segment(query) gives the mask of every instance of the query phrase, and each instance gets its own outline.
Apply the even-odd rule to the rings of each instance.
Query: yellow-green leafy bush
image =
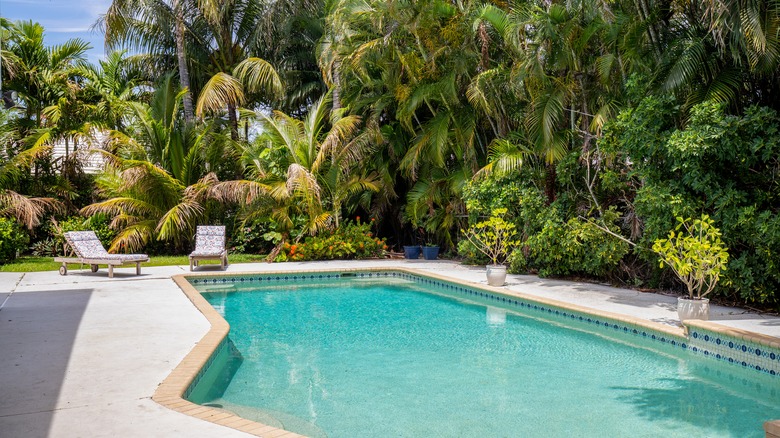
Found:
[[[504,218],[507,212],[507,208],[497,208],[492,211],[492,215],[488,220],[476,223],[467,230],[462,230],[467,239],[473,246],[477,250],[483,254],[490,260],[493,265],[503,264],[512,249],[518,245],[516,226],[512,222],[507,222]]]
[[[656,240],[653,245],[653,251],[659,255],[661,268],[665,265],[671,268],[679,279],[686,285],[690,299],[701,299],[711,292],[718,283],[721,273],[726,270],[729,257],[728,251],[721,239],[721,231],[714,226],[714,222],[708,215],[704,215],[699,219],[689,219],[677,218],[678,223],[674,230],[669,232],[668,238]]]

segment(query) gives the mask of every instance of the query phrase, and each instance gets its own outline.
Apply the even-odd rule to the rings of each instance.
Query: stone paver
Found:
[[[108,279],[105,269],[93,274],[87,269],[72,269],[64,277],[55,272],[27,273],[0,273],[0,437],[143,437],[160,436],[217,437],[249,436],[238,431],[181,414],[157,404],[150,399],[156,388],[208,331],[208,324],[171,279],[172,275],[189,272],[187,266],[143,267],[141,276],[135,276],[135,267],[117,268],[114,279]],[[674,326],[678,324],[674,297],[598,285],[541,279],[531,276],[510,276],[507,288],[527,294],[636,317]],[[258,272],[375,267],[406,267],[484,285],[484,268],[465,266],[446,261],[383,260],[371,261],[230,265],[229,272]],[[755,314],[739,309],[712,306],[712,319],[722,324],[780,338],[780,318]],[[215,271],[205,267],[201,272]]]

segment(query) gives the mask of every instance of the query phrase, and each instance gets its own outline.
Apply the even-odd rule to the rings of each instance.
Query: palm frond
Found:
[[[253,93],[264,91],[268,92],[274,96],[280,96],[283,92],[283,85],[281,79],[276,71],[270,63],[260,58],[255,57],[251,57],[243,60],[236,66],[233,72],[234,76],[243,84],[248,92]]]
[[[316,177],[307,169],[296,163],[294,163],[289,166],[287,174],[287,188],[288,192],[298,193],[308,202],[312,199],[320,203],[321,190]]]
[[[110,253],[120,253],[135,252],[139,251],[154,239],[154,231],[156,223],[152,220],[145,220],[147,221],[137,222],[122,229],[113,240],[108,250]]]
[[[198,98],[196,109],[196,113],[199,117],[203,117],[204,113],[215,113],[222,110],[228,105],[240,106],[244,102],[245,98],[244,90],[240,82],[234,77],[223,72],[219,72],[213,76],[204,86]]]
[[[307,225],[308,233],[312,235],[315,235],[324,230],[331,228],[331,225],[333,218],[332,214],[329,212],[323,212],[309,218]]]
[[[321,144],[317,155],[317,159],[312,165],[312,171],[317,172],[327,158],[339,152],[352,150],[356,154],[360,152],[355,148],[349,148],[350,141],[359,131],[362,119],[358,116],[347,116],[336,121],[326,135]]]
[[[185,198],[181,202],[166,212],[159,221],[155,230],[160,240],[180,240],[186,235],[191,235],[194,230],[198,218],[202,216],[205,210],[201,204],[193,199]]]
[[[489,155],[488,164],[478,171],[475,177],[480,177],[495,172],[500,175],[504,175],[517,170],[521,168],[526,161],[533,155],[533,151],[529,148],[522,144],[517,143],[508,139],[494,139],[489,146]]]
[[[266,184],[257,181],[249,180],[232,180],[218,183],[213,186],[210,191],[217,200],[223,202],[230,202],[246,204],[246,205],[254,203],[257,199],[270,194],[273,188]]]
[[[42,216],[47,210],[55,212],[65,211],[65,208],[61,201],[51,198],[40,198],[28,197],[11,190],[0,190],[0,216],[7,216],[12,217],[31,230],[40,224]]]
[[[88,205],[80,210],[80,213],[85,216],[91,216],[101,213],[111,216],[116,216],[121,214],[125,214],[137,217],[155,217],[160,213],[158,208],[153,205],[136,198],[126,197],[117,197]]]

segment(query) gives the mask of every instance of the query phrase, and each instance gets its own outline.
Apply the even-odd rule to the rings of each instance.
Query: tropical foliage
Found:
[[[372,228],[393,250],[416,241],[421,232],[448,252],[477,262],[481,254],[463,233],[504,208],[503,222],[517,232],[509,261],[513,270],[545,275],[589,277],[625,284],[682,289],[683,285],[652,247],[676,227],[675,218],[708,216],[718,224],[730,257],[712,294],[770,306],[780,306],[780,233],[778,176],[780,169],[780,8],[776,0],[750,2],[654,0],[602,2],[391,0],[113,0],[97,24],[113,52],[96,66],[85,61],[86,43],[75,39],[51,48],[44,44],[42,27],[34,23],[0,21],[4,111],[0,123],[0,215],[24,227],[34,243],[54,239],[47,215],[59,221],[76,213],[105,216],[114,234],[111,251],[186,252],[193,227],[201,223],[225,223],[237,249],[272,252],[272,257],[301,259],[379,254],[342,249],[349,239],[368,244],[351,220],[359,215],[377,218]],[[100,155],[104,170],[88,176],[82,166],[86,154]]]
[[[291,243],[285,243],[277,257],[277,261],[335,260],[374,258],[383,256],[387,248],[384,239],[376,238],[371,230],[372,222],[362,224],[359,219],[355,222],[344,223],[334,230],[322,232],[316,236],[307,237],[303,242]]]
[[[17,222],[4,218],[0,218],[0,262],[6,262],[15,259],[18,252],[25,250],[29,239],[28,235],[23,232]]]
[[[660,255],[661,266],[666,265],[670,267],[681,281],[685,284],[690,299],[701,299],[713,291],[720,279],[720,273],[726,269],[729,256],[728,251],[721,239],[721,233],[710,217],[704,214],[701,218],[693,219],[677,218],[678,224],[669,234],[666,239],[658,239],[653,245],[653,251]]]
[[[261,121],[263,132],[252,144],[243,147],[243,158],[248,175],[253,179],[229,181],[217,186],[223,198],[243,203],[244,221],[266,218],[277,224],[275,231],[282,234],[284,241],[293,240],[297,242],[305,235],[315,235],[322,231],[339,227],[342,211],[352,212],[360,203],[367,207],[370,193],[378,191],[381,181],[362,164],[373,151],[367,135],[360,135],[361,119],[356,116],[343,116],[344,110],[331,110],[331,95],[327,94],[313,104],[305,118],[299,120],[278,111],[269,116],[262,113],[257,114]]]

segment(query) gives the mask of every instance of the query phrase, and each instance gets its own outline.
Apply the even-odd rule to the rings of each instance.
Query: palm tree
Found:
[[[331,111],[331,94],[326,94],[310,108],[304,120],[299,120],[280,112],[275,112],[271,115],[259,114],[265,132],[253,143],[245,148],[243,157],[253,179],[220,183],[215,190],[220,191],[224,199],[246,203],[248,217],[271,216],[284,234],[297,233],[293,238],[299,239],[306,234],[316,234],[323,229],[338,227],[342,213],[352,211],[361,201],[366,202],[365,193],[379,191],[380,182],[375,175],[366,171],[362,164],[370,156],[372,149],[366,135],[358,135],[361,122],[360,117],[343,115],[343,111]],[[298,230],[293,229],[298,216],[303,217],[303,226]]]
[[[754,2],[726,1],[697,1],[676,5],[674,15],[670,18],[667,33],[668,44],[664,51],[657,75],[660,92],[674,92],[685,102],[683,110],[687,112],[695,104],[708,100],[725,103],[737,110],[754,103],[779,107],[772,93],[780,83],[780,32],[780,7],[772,0],[763,0]]]
[[[44,43],[44,29],[37,23],[26,21],[16,23],[7,43],[7,52],[11,52],[14,63],[12,71],[4,71],[3,91],[13,91],[17,93],[19,107],[24,111],[25,119],[30,121],[29,129],[42,128],[45,124],[43,113],[44,108],[56,105],[59,99],[65,97],[74,83],[70,80],[71,67],[85,64],[85,53],[90,45],[79,39],[71,39],[62,44],[48,47]]]
[[[267,62],[260,58],[246,58],[236,65],[231,74],[220,72],[211,77],[204,87],[198,99],[196,113],[200,118],[206,113],[217,113],[226,107],[226,112],[228,116],[232,140],[238,140],[238,114],[237,109],[247,103],[247,94],[265,91],[276,97],[282,93],[282,85],[281,80],[274,68]]]
[[[9,59],[13,63],[4,65],[4,99],[12,92],[16,99],[3,102],[14,106],[10,110],[17,116],[10,119],[7,127],[12,133],[6,147],[6,156],[10,159],[30,148],[35,149],[32,174],[19,175],[18,185],[26,195],[56,193],[68,202],[75,194],[75,187],[70,183],[79,170],[77,162],[69,157],[71,142],[84,136],[89,119],[88,106],[81,101],[82,87],[74,69],[85,64],[84,54],[90,45],[78,39],[71,39],[60,45],[47,47],[44,42],[43,28],[37,23],[26,21],[13,24],[8,39],[4,41],[4,60]],[[66,157],[59,163],[52,160],[51,148],[40,148],[45,143],[50,143],[63,138],[66,142]],[[49,178],[41,178],[44,173]]]
[[[484,27],[473,27],[478,4],[474,2],[451,2],[428,0],[422,2],[341,0],[334,3],[329,11],[327,31],[319,50],[321,67],[343,103],[384,134],[383,155],[392,164],[377,163],[380,174],[403,175],[404,181],[396,179],[395,192],[380,197],[375,209],[388,208],[395,196],[407,198],[407,217],[420,219],[420,224],[433,228],[454,222],[449,220],[428,219],[417,214],[423,211],[445,211],[457,216],[464,208],[458,205],[458,181],[465,181],[483,164],[488,145],[494,137],[510,130],[514,122],[510,107],[515,103],[512,95],[492,103],[486,101],[499,93],[497,87],[503,87],[495,73],[501,53],[490,46],[490,36]],[[436,229],[435,234],[443,235],[452,230]],[[440,180],[445,177],[453,179],[446,184]],[[394,143],[401,138],[402,144]]]
[[[185,91],[183,98],[185,121],[190,122],[194,118],[193,89],[190,79],[190,66],[187,61],[194,55],[191,48],[193,37],[191,32],[197,9],[195,0],[113,0],[106,14],[99,18],[97,26],[102,27],[105,32],[107,47],[114,49],[124,47],[145,54],[150,62],[160,74],[166,73],[171,65],[169,58],[174,54],[180,82]]]
[[[250,102],[263,97],[268,101],[275,99],[282,91],[281,80],[272,65],[261,58],[252,55],[250,50],[254,43],[258,26],[262,18],[263,6],[261,0],[197,0],[199,15],[197,20],[199,49],[208,62],[204,69],[208,79],[198,97],[196,112],[200,117],[205,112],[215,112],[225,107],[233,141],[238,139],[238,117],[237,108],[245,104],[251,108]]]
[[[531,4],[509,14],[495,7],[482,8],[479,21],[489,23],[501,36],[511,51],[516,54],[516,65],[512,67],[511,81],[520,85],[516,88],[528,102],[523,118],[524,122],[509,139],[524,142],[520,144],[498,138],[491,146],[491,163],[485,170],[495,167],[503,171],[510,171],[523,163],[528,156],[538,157],[546,166],[546,192],[549,203],[555,199],[556,164],[572,147],[577,139],[581,140],[581,148],[586,154],[604,123],[616,113],[621,97],[620,80],[626,73],[616,61],[614,36],[610,39],[613,13],[583,2],[571,4]]]
[[[109,249],[113,251],[136,251],[151,242],[171,240],[180,248],[192,234],[196,224],[208,214],[207,202],[212,196],[209,188],[217,182],[217,176],[207,169],[218,165],[208,161],[208,148],[213,139],[207,126],[197,126],[184,120],[180,110],[185,91],[176,87],[170,74],[159,85],[150,105],[138,102],[129,103],[134,113],[131,124],[123,131],[112,131],[104,154],[109,165],[96,181],[99,195],[105,199],[81,209],[84,215],[103,213],[113,218],[112,227],[120,230]]]
[[[127,57],[125,51],[114,51],[96,65],[90,64],[77,67],[74,72],[84,80],[82,100],[94,104],[93,120],[95,124],[107,129],[122,130],[127,122],[127,117],[131,115],[132,109],[130,103],[143,100],[146,94],[152,90],[148,73],[143,71],[134,58]]]
[[[64,210],[62,203],[56,199],[45,197],[31,197],[23,195],[13,189],[25,172],[29,172],[31,164],[41,156],[50,154],[50,146],[40,146],[28,149],[12,157],[6,157],[0,154],[0,216],[11,217],[31,230],[40,224],[41,219],[47,210],[60,211]]]
[[[161,57],[164,65],[170,65],[165,60],[175,52],[181,84],[185,89],[185,120],[191,121],[190,111],[201,118],[205,113],[225,110],[233,140],[238,140],[238,107],[253,102],[258,98],[272,99],[281,93],[281,81],[275,70],[268,62],[251,54],[264,7],[260,0],[232,0],[226,1],[202,0],[114,0],[112,6],[100,22],[106,29],[107,44],[111,47],[123,44],[127,47],[144,50],[152,56],[149,62],[158,62]],[[191,111],[188,106],[189,92],[198,97],[196,106]],[[174,29],[172,37],[169,29]]]
[[[316,101],[328,91],[318,65],[315,48],[325,32],[325,0],[281,0],[270,2],[263,2],[263,12],[254,40],[248,52],[267,61],[275,66],[285,85],[285,92],[280,100],[276,102],[274,108],[291,115],[301,115]]]

